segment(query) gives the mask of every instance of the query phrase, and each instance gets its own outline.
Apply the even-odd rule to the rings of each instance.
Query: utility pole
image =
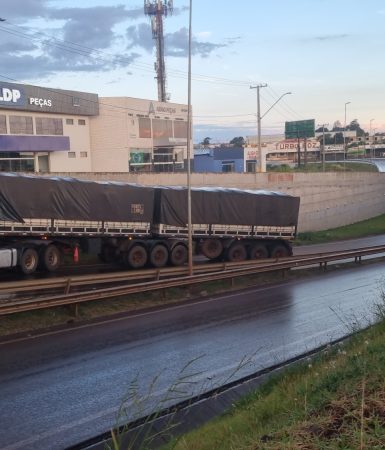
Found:
[[[350,101],[349,101],[345,103],[344,114],[344,124],[343,141],[343,155],[344,165],[345,163],[346,155],[347,151],[346,144],[346,109],[347,105],[351,103]]]
[[[372,122],[376,119],[370,119],[370,123],[369,140],[369,156],[373,158],[374,158],[374,148],[372,144],[375,144],[372,141],[371,137],[372,133]],[[365,152],[366,154],[366,151]]]
[[[255,167],[257,173],[262,171],[262,161],[261,140],[261,123],[260,102],[260,88],[268,87],[267,86],[267,84],[259,84],[255,86],[250,86],[250,89],[257,89],[257,143],[257,159]]]
[[[322,170],[325,171],[325,126],[329,126],[329,123],[325,123],[317,126],[322,126],[322,162]]]
[[[158,89],[158,100],[161,102],[166,102],[170,98],[166,92],[166,77],[164,51],[163,16],[167,17],[168,13],[172,14],[173,8],[173,0],[144,0],[144,11],[146,15],[151,16],[152,34],[154,40],[156,40],[157,58],[155,65],[157,83]]]

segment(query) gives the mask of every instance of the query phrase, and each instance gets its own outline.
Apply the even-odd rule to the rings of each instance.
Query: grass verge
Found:
[[[264,386],[235,405],[224,415],[208,423],[204,426],[175,440],[162,448],[166,450],[234,450],[259,450],[304,449],[308,450],[339,449],[384,449],[385,435],[385,332],[384,307],[378,309],[381,321],[369,329],[357,334],[346,343],[328,349],[305,363],[293,367],[270,379]]]
[[[293,167],[286,164],[274,166],[267,163],[267,172],[306,172],[304,173],[312,172],[310,173],[317,172],[379,172],[376,166],[371,164],[365,163],[346,162],[340,161],[336,161],[332,162],[328,161],[323,167],[322,163],[308,163],[306,166],[302,164],[299,168],[297,166]]]
[[[332,229],[315,232],[311,232],[299,233],[297,238],[294,243],[298,245],[314,244],[323,243],[340,240],[353,239],[369,236],[384,234],[385,228],[385,214],[366,220],[349,225]]]

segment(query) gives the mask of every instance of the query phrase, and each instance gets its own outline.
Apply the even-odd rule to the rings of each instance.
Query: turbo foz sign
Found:
[[[46,107],[51,107],[52,105],[52,101],[51,99],[47,99],[31,97],[30,99],[29,97],[29,104],[32,105],[41,107],[41,108],[45,106]]]
[[[0,102],[5,103],[13,103],[17,104],[21,98],[21,91],[17,89],[13,89],[2,87],[4,88],[0,88]]]

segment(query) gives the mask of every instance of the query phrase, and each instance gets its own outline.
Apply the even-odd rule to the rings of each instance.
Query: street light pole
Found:
[[[346,124],[346,109],[347,105],[351,103],[350,101],[345,103],[345,107],[344,124],[343,142],[344,143],[343,156],[344,162],[346,158]]]
[[[373,155],[374,151],[373,153],[372,139],[371,134],[372,136],[372,122],[376,119],[370,119],[370,124],[369,141],[370,151],[370,155],[373,159]]]
[[[261,124],[260,103],[260,88],[268,87],[267,86],[267,84],[260,84],[256,86],[250,86],[250,89],[257,89],[257,158],[255,166],[255,171],[257,172],[261,172],[262,170],[262,162],[261,141]]]
[[[190,0],[189,7],[189,29],[188,52],[188,103],[187,126],[187,190],[188,222],[188,258],[189,276],[193,275],[193,259],[192,236],[192,210],[191,187],[191,133],[192,129],[191,124],[191,67],[192,33],[192,0]]]
[[[270,107],[261,117],[260,108],[260,88],[267,87],[267,84],[261,84],[256,86],[250,86],[250,89],[257,89],[257,134],[258,132],[257,139],[257,147],[258,145],[257,157],[256,172],[262,172],[262,160],[261,137],[261,119],[265,117],[270,110],[285,96],[293,93],[287,92],[281,95]]]

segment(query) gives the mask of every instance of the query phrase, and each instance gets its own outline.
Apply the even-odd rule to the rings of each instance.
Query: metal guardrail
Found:
[[[45,280],[38,280],[15,283],[1,283],[0,292],[21,292],[64,288],[64,294],[43,297],[15,300],[0,304],[0,315],[66,305],[72,305],[84,302],[125,296],[130,294],[191,285],[212,281],[235,278],[240,276],[284,270],[318,264],[325,269],[328,262],[339,261],[354,258],[355,262],[359,262],[363,256],[385,254],[385,246],[376,246],[344,251],[315,254],[297,257],[284,258],[273,260],[246,261],[239,263],[229,263],[205,264],[194,266],[194,276],[187,276],[188,268],[172,268],[118,273],[99,276],[94,275]],[[127,282],[130,284],[97,289],[89,291],[69,293],[71,286],[81,286],[119,282]],[[154,280],[138,283],[133,283],[133,279],[148,280]]]

